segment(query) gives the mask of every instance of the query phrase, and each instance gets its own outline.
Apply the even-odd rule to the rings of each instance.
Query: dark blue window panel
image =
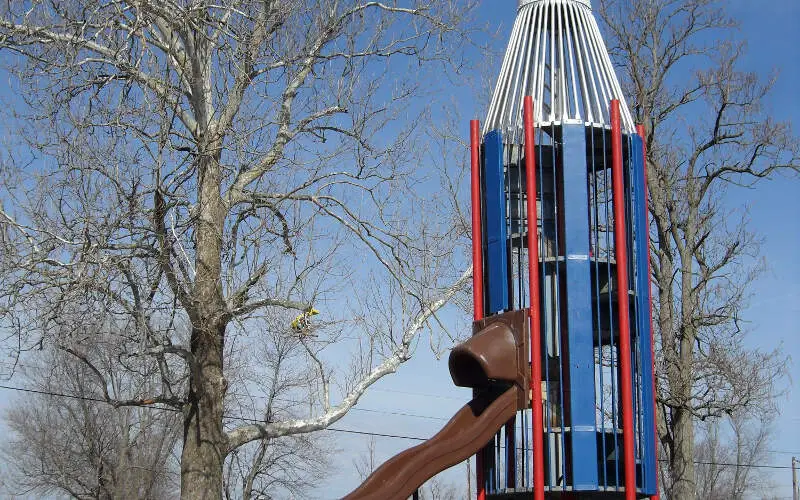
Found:
[[[644,180],[644,162],[642,144],[642,138],[632,134],[630,142],[630,153],[633,171],[634,220],[636,263],[636,293],[637,307],[639,311],[637,328],[640,354],[642,407],[642,447],[643,451],[642,464],[643,469],[641,489],[650,496],[656,494],[656,478],[657,470],[655,457],[656,449],[654,430],[655,409],[653,405],[653,367],[649,294],[650,286],[650,278],[648,273],[649,241],[648,215],[645,208],[646,187]]]
[[[484,139],[485,236],[486,246],[485,265],[487,308],[487,314],[495,314],[509,309],[509,289],[507,242],[506,207],[502,135],[500,131],[490,131]]]
[[[566,292],[569,375],[569,398],[571,421],[571,459],[574,491],[594,491],[599,487],[598,479],[595,395],[595,381],[591,282],[589,200],[587,170],[586,128],[581,125],[563,125],[563,205],[565,232],[566,268],[567,285]]]

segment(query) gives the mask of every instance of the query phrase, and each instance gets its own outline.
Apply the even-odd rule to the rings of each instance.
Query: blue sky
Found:
[[[800,239],[800,179],[796,177],[780,177],[761,183],[753,190],[737,190],[730,193],[737,203],[749,205],[752,220],[751,227],[766,239],[761,252],[770,268],[753,286],[754,295],[746,317],[753,323],[748,342],[765,350],[781,346],[786,354],[791,357],[789,372],[795,385],[799,382],[800,340],[800,265],[797,256]],[[764,73],[777,69],[779,77],[769,103],[773,116],[793,123],[796,133],[800,133],[800,101],[797,90],[800,79],[800,33],[797,29],[800,18],[800,3],[795,0],[781,0],[766,2],[755,2],[737,0],[731,2],[730,13],[742,23],[741,35],[748,43],[749,50],[744,60],[747,69]],[[791,453],[800,456],[800,396],[795,386],[790,384],[785,387],[789,394],[779,402],[782,411],[775,427],[775,438],[770,447],[769,464],[791,465]],[[775,495],[791,497],[791,474],[787,471],[773,475],[777,486]]]

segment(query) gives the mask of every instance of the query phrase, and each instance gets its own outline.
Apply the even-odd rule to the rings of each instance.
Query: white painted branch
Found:
[[[391,373],[395,373],[400,366],[411,358],[411,344],[430,317],[434,315],[452,299],[454,295],[470,282],[472,275],[472,266],[437,299],[423,308],[404,332],[401,342],[396,348],[391,356],[387,358],[362,379],[339,404],[331,408],[323,414],[313,418],[270,423],[246,425],[228,432],[228,453],[250,442],[261,439],[313,432],[325,429],[346,415],[357,403],[370,386]]]

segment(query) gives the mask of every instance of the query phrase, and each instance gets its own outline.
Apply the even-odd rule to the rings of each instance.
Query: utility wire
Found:
[[[724,466],[742,468],[772,469],[775,470],[789,470],[793,468],[790,466],[767,465],[753,464],[741,464],[727,463],[715,462],[695,461],[694,464],[697,465],[709,465]],[[661,459],[658,461],[664,463],[669,461],[665,459]]]
[[[442,417],[418,414],[407,413],[399,410],[384,410],[365,408],[360,408],[356,406],[350,410],[361,412],[408,417],[431,420],[446,421],[450,419]],[[275,396],[274,401],[300,405],[307,405],[309,401],[304,401],[294,400]],[[248,398],[255,398],[268,400],[269,396],[238,393],[229,393],[230,395]]]
[[[58,397],[69,399],[80,400],[109,404],[108,400],[89,396],[83,396],[26,388],[17,387],[4,385],[0,385],[0,389],[2,389],[47,396]],[[369,436],[378,437],[410,440],[417,441],[425,441],[428,439],[420,437],[403,435],[397,435],[337,428],[331,427],[322,430],[327,431]],[[170,407],[150,405],[144,405],[138,406],[134,405],[134,407],[175,412],[181,411]],[[252,423],[263,423],[263,420],[253,419],[236,416],[224,416],[224,419],[242,421]]]
[[[415,418],[442,421],[449,421],[450,419],[442,417],[438,417],[425,415],[406,413],[397,411],[380,410],[354,407],[352,410],[360,411],[361,412],[374,413]]]
[[[89,396],[82,396],[41,390],[3,385],[0,385],[0,389],[2,389],[20,392],[59,397],[70,399],[90,401],[110,404],[107,400]],[[155,406],[147,406],[148,408],[161,409],[173,411],[177,411],[176,409],[165,407],[163,408]]]
[[[87,396],[80,396],[41,390],[3,385],[0,385],[0,389],[58,397],[104,403],[109,403],[104,399]],[[326,431],[385,438],[400,439],[416,441],[425,441],[428,439],[422,437],[396,434],[388,434],[339,428],[329,427],[321,430]],[[711,465],[744,468],[766,469],[777,470],[792,470],[791,466],[766,465],[758,464],[740,464],[717,462],[694,461],[694,465]],[[223,416],[229,420],[234,420],[255,423],[263,423],[263,420],[253,419],[236,416]],[[161,410],[179,412],[180,410],[168,407],[147,405],[138,407],[157,410]],[[666,463],[668,460],[660,458],[659,462]]]
[[[415,396],[427,397],[439,399],[446,399],[460,401],[463,399],[450,396],[438,395],[413,392],[397,390],[389,389],[373,388],[372,391],[378,392],[382,392],[400,394]]]
[[[0,389],[58,397],[96,402],[114,405],[105,399],[93,397],[45,391],[28,388],[24,388],[4,385],[0,385]],[[373,413],[396,416],[443,421],[449,421],[448,418],[408,413],[397,411],[383,410],[353,407],[350,411]],[[171,411],[180,411],[174,408],[143,404],[141,405],[129,405]],[[296,404],[307,404],[307,402],[280,398],[275,398],[277,401]],[[248,397],[268,398],[265,396],[256,396],[244,394],[238,394],[234,393],[233,395]],[[239,417],[230,417],[234,419]]]

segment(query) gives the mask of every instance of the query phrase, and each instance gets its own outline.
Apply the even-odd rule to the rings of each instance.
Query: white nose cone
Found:
[[[530,94],[534,100],[534,117],[537,126],[564,123],[579,123],[610,127],[610,100],[621,100],[622,128],[627,133],[634,132],[634,123],[588,0],[520,0],[518,13],[491,103],[484,131],[501,130],[510,142],[516,143],[521,140],[523,98]]]
[[[522,7],[528,4],[545,1],[547,0],[519,0],[519,7]],[[591,8],[591,5],[590,0],[573,0],[574,3],[578,3],[586,6],[587,7]]]

